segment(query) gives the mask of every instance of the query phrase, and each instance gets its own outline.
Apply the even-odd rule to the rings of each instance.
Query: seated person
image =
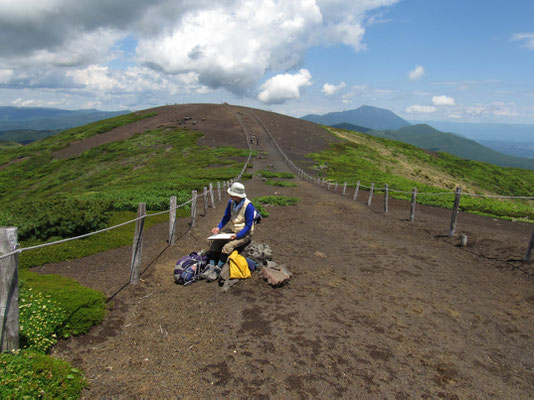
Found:
[[[254,222],[255,210],[253,204],[246,197],[245,188],[243,184],[236,182],[227,190],[231,198],[228,203],[223,217],[220,223],[211,230],[212,234],[218,234],[225,225],[229,222],[232,224],[223,232],[232,233],[231,239],[217,239],[212,241],[210,248],[207,253],[209,263],[207,267],[200,277],[206,279],[210,282],[218,279],[221,270],[227,260],[229,255],[235,250],[241,251],[251,242],[254,229]]]

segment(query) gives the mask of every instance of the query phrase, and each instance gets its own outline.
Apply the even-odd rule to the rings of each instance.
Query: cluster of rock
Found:
[[[267,282],[270,285],[274,287],[279,287],[286,283],[291,277],[291,273],[289,272],[284,264],[278,264],[272,260],[272,251],[269,245],[253,241],[243,250],[242,255],[256,262],[262,276]]]

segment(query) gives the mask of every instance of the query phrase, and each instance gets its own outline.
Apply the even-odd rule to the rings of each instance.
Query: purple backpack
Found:
[[[177,284],[186,285],[190,284],[196,281],[201,273],[205,268],[208,262],[208,257],[202,253],[193,252],[186,256],[185,256],[178,260],[174,269],[174,279]]]

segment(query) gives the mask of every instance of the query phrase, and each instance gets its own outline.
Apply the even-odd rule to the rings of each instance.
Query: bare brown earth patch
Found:
[[[167,227],[164,223],[147,231],[144,251],[142,280],[138,286],[127,286],[131,248],[127,247],[64,263],[45,265],[35,270],[69,276],[90,287],[100,289],[110,298],[107,320],[86,335],[59,342],[52,354],[70,361],[83,370],[91,383],[83,398],[143,399],[148,398],[235,398],[239,399],[362,398],[532,398],[534,391],[534,335],[533,265],[520,263],[533,226],[461,213],[457,233],[469,236],[468,248],[458,247],[459,237],[447,238],[450,211],[418,205],[415,223],[408,222],[409,203],[395,200],[390,205],[390,213],[383,215],[380,195],[369,208],[365,192],[356,200],[297,179],[297,188],[273,188],[256,179],[245,182],[249,197],[276,193],[300,197],[297,206],[269,208],[270,215],[257,228],[254,239],[272,246],[274,261],[286,264],[293,275],[290,282],[277,290],[270,287],[255,273],[223,294],[216,284],[202,281],[187,287],[175,285],[171,276],[176,260],[190,251],[208,247],[206,238],[223,213],[226,197],[200,219],[197,228],[191,229],[187,220],[178,221],[179,240],[173,247],[166,246]],[[300,144],[318,150],[330,140],[318,131],[306,138],[288,132],[291,127],[271,113],[255,112],[295,160],[304,159]],[[254,149],[268,153],[265,159],[253,159],[254,171],[272,165],[277,171],[288,171],[271,140],[247,109],[235,107],[230,110],[242,112],[243,123],[260,138]],[[234,145],[246,146],[242,135]]]

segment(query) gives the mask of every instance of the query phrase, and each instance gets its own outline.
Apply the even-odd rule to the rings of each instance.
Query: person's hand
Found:
[[[235,240],[237,237],[236,233],[235,235],[234,233],[230,238],[230,240]]]
[[[220,230],[218,227],[215,227],[210,231],[214,234],[218,234]]]

